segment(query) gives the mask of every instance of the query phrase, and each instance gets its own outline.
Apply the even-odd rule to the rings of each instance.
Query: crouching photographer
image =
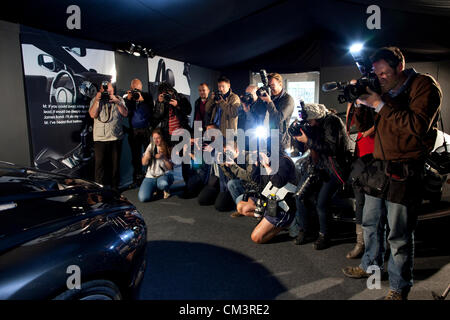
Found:
[[[294,139],[304,145],[308,152],[303,158],[304,164],[300,173],[296,202],[297,207],[296,218],[290,229],[290,236],[296,236],[295,244],[303,244],[317,235],[311,229],[310,219],[313,217],[312,213],[316,208],[319,225],[319,234],[314,244],[316,250],[324,249],[329,247],[329,230],[328,225],[330,200],[339,187],[343,187],[348,170],[350,155],[345,127],[341,119],[332,113],[322,104],[305,104],[301,111],[301,122],[295,121],[289,128],[289,132]]]
[[[353,278],[362,278],[371,276],[367,271],[370,266],[377,265],[382,271],[384,264],[385,240],[385,221],[387,221],[390,231],[387,239],[390,245],[390,260],[388,266],[390,290],[385,299],[392,300],[406,299],[413,282],[414,229],[417,222],[417,215],[413,210],[422,200],[423,175],[425,159],[434,147],[437,133],[436,125],[442,97],[442,93],[438,83],[431,76],[417,73],[414,69],[405,69],[405,60],[400,50],[396,47],[380,48],[371,58],[371,64],[381,87],[381,94],[367,88],[367,94],[359,97],[361,103],[374,109],[376,113],[375,120],[375,135],[373,159],[366,160],[366,164],[361,172],[359,182],[366,194],[363,212],[362,225],[364,233],[365,250],[360,266],[343,268],[344,275]],[[357,108],[356,113],[362,113],[365,109]]]
[[[278,166],[274,165],[266,154],[262,152],[259,153],[260,158],[256,165],[256,170],[249,168],[252,172],[252,179],[257,185],[254,192],[248,192],[244,193],[242,200],[238,202],[237,209],[240,215],[259,218],[260,221],[251,234],[252,241],[259,244],[266,243],[291,224],[294,218],[295,212],[295,201],[294,197],[295,187],[295,168],[294,164],[290,158],[280,150],[275,159],[273,154],[270,159],[278,161]],[[263,170],[267,174],[260,174]]]

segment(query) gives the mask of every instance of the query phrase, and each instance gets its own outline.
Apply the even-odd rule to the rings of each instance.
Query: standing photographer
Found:
[[[150,141],[151,119],[154,105],[151,95],[142,91],[142,82],[138,79],[133,79],[131,82],[130,89],[127,93],[125,100],[126,105],[128,109],[129,128],[128,139],[131,151],[133,170],[133,182],[135,185],[139,185],[143,178],[143,169],[141,159],[143,148],[147,147]]]
[[[270,73],[268,76],[268,84],[271,90],[271,94],[270,97],[267,93],[260,96],[261,100],[267,103],[267,110],[270,116],[269,120],[270,125],[270,129],[279,129],[280,135],[281,146],[283,150],[289,148],[290,144],[290,138],[286,129],[289,127],[292,114],[294,110],[294,99],[283,89],[283,80],[281,75],[277,73]]]
[[[239,96],[232,92],[229,78],[222,76],[218,79],[218,91],[212,93],[212,97],[215,103],[206,107],[206,111],[209,116],[210,120],[208,124],[213,124],[217,125],[220,129],[224,137],[226,137],[226,130],[230,129],[236,132],[237,128],[237,124],[238,110],[240,103]]]
[[[257,93],[258,87],[254,85],[249,85],[246,89],[244,94],[241,98],[241,107],[239,107],[238,116],[238,128],[246,131],[250,129],[253,129],[260,125],[263,125],[266,117],[267,111],[267,104],[260,99],[258,97]]]
[[[387,239],[390,245],[390,257],[388,267],[390,290],[385,299],[392,300],[406,299],[413,284],[414,232],[418,214],[412,209],[422,202],[422,181],[425,157],[430,153],[434,146],[437,134],[436,125],[442,97],[440,86],[431,75],[419,74],[413,69],[405,69],[405,58],[398,47],[386,47],[378,50],[371,58],[373,70],[381,86],[381,95],[367,87],[368,94],[360,97],[361,103],[374,109],[376,113],[375,124],[375,137],[372,168],[378,167],[378,170],[370,170],[366,178],[361,180],[365,193],[366,191],[362,225],[364,232],[365,250],[360,266],[343,268],[344,275],[353,278],[362,278],[370,276],[367,272],[369,266],[377,265],[382,270],[384,265],[385,233],[383,221],[387,220],[390,231]],[[358,108],[356,113],[362,113],[366,109]]]
[[[305,104],[301,114],[303,125],[297,130],[292,130],[292,136],[299,142],[305,145],[310,154],[304,175],[300,179],[299,186],[303,186],[307,181],[308,177],[314,178],[314,183],[297,197],[297,207],[296,220],[290,229],[291,235],[297,234],[295,244],[304,244],[311,235],[309,220],[314,207],[314,202],[317,202],[316,209],[319,220],[319,235],[314,244],[315,250],[321,250],[329,247],[329,232],[328,228],[329,212],[328,208],[332,195],[338,190],[339,186],[343,186],[348,169],[349,152],[347,135],[342,120],[331,112],[322,104]]]
[[[188,117],[192,110],[191,104],[187,98],[177,92],[170,84],[163,82],[158,87],[158,97],[155,106],[155,111],[154,116],[158,124],[159,122],[165,142],[166,140],[171,148],[178,142],[171,140],[171,135],[179,129],[184,129],[190,131],[192,134],[192,130],[189,125],[189,121]],[[184,181],[188,180],[189,171],[190,165],[188,164],[182,163],[182,173]]]
[[[120,160],[123,136],[122,123],[122,117],[128,117],[128,110],[123,99],[114,94],[114,88],[110,82],[104,82],[101,86],[100,90],[90,103],[89,114],[94,120],[93,135],[95,159],[95,182],[105,185],[110,185],[113,189],[118,190],[120,179]]]

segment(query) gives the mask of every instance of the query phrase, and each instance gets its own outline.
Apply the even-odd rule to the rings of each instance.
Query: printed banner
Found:
[[[95,46],[86,41],[73,39],[29,28],[21,32],[22,51],[26,94],[34,165],[40,169],[93,179],[92,120],[89,116],[88,112],[90,99],[95,96],[103,81],[110,81],[115,82],[115,60],[113,51],[95,48]]]

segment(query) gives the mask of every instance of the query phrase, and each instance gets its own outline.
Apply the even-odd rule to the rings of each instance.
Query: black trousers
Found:
[[[122,140],[118,140],[114,141],[100,142],[98,141],[94,142],[95,164],[95,182],[105,185],[110,185],[114,189],[118,189],[120,180],[120,160],[122,145]]]
[[[132,128],[128,136],[128,141],[130,146],[133,170],[133,181],[138,182],[137,180],[141,178],[143,175],[142,157],[143,153],[148,146],[150,142],[150,132],[149,128]]]
[[[198,201],[199,205],[203,206],[214,205],[215,209],[219,211],[230,211],[235,209],[236,207],[235,203],[230,195],[229,191],[223,192],[220,191],[220,185],[218,177],[212,176],[209,181],[207,185],[202,189],[198,197]]]

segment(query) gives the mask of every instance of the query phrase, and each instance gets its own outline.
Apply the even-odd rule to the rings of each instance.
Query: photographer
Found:
[[[260,99],[258,97],[257,93],[258,87],[254,85],[249,85],[246,89],[244,94],[241,98],[241,105],[238,111],[238,128],[245,131],[256,128],[259,125],[263,125],[266,117],[267,111],[267,104]]]
[[[329,203],[334,193],[338,190],[339,186],[343,187],[348,168],[347,162],[349,157],[348,141],[344,125],[341,119],[332,113],[322,104],[305,104],[301,115],[304,126],[300,128],[298,133],[291,133],[295,139],[306,146],[310,153],[308,162],[300,179],[299,186],[303,186],[313,171],[314,182],[309,188],[305,189],[304,194],[297,196],[297,207],[296,220],[289,230],[291,235],[297,234],[295,244],[304,244],[312,234],[310,228],[309,219],[314,208],[314,202],[317,202],[316,209],[319,220],[319,235],[314,244],[316,251],[328,248],[330,244],[329,239],[328,221],[329,217]]]
[[[166,199],[171,196],[169,190],[174,180],[173,173],[173,165],[170,158],[170,148],[164,139],[160,128],[156,128],[152,133],[152,141],[148,146],[142,157],[142,165],[148,166],[146,176],[141,185],[138,193],[138,197],[141,202],[147,202],[152,200],[154,191],[161,190],[164,192],[164,198]]]
[[[165,142],[166,140],[171,148],[178,142],[176,141],[172,141],[171,137],[174,132],[179,129],[184,129],[190,131],[192,134],[192,130],[189,125],[189,121],[188,117],[192,110],[191,104],[187,98],[177,92],[170,84],[163,82],[158,87],[158,97],[155,106],[154,118],[156,119],[156,123],[160,124],[161,129]],[[183,178],[186,182],[188,179],[190,165],[182,163],[182,172]]]
[[[351,251],[347,253],[346,258],[350,259],[359,258],[364,252],[365,247],[362,226],[362,217],[365,197],[363,189],[354,183],[352,183],[352,186],[355,199],[355,219],[356,245]],[[358,132],[355,144],[354,158],[357,159],[373,153],[374,143],[374,112],[366,115],[370,118],[364,119],[367,124],[361,126],[359,121],[357,128]],[[354,107],[352,103],[348,103],[346,115],[348,130],[353,122],[353,115],[351,111]],[[353,80],[349,83],[355,84],[357,80]],[[354,166],[357,166],[357,162],[354,160]]]
[[[250,153],[247,151],[240,151],[237,144],[237,139],[234,139],[234,147],[226,146],[225,149],[226,161],[222,164],[219,165],[224,174],[227,179],[227,188],[233,200],[237,204],[241,200],[240,196],[249,188],[247,186],[253,181],[252,176],[254,165],[250,163]],[[230,217],[235,217],[240,216],[240,212],[234,212]],[[244,163],[239,163],[238,158],[242,158],[239,155],[243,155]]]
[[[130,88],[127,92],[125,102],[128,109],[129,129],[128,139],[131,151],[133,170],[133,182],[135,185],[139,185],[143,178],[143,170],[141,162],[142,149],[147,147],[150,141],[151,120],[154,105],[151,95],[142,91],[142,82],[138,79],[133,79],[131,82]]]
[[[268,211],[270,210],[265,209],[262,218],[251,234],[251,238],[253,242],[260,244],[266,243],[291,224],[295,215],[295,200],[292,193],[288,193],[284,199],[289,208],[288,212],[283,210],[277,206],[275,215]],[[252,170],[253,179],[260,182],[262,190],[270,181],[275,188],[284,188],[288,183],[295,184],[295,175],[292,173],[296,170],[294,164],[290,158],[281,151],[278,155],[278,171],[274,172],[271,166],[270,160],[265,153],[260,152],[260,160],[257,166],[257,170]],[[247,201],[243,200],[238,203],[237,208],[238,213],[245,216],[254,217],[257,210],[259,213],[262,208],[268,208],[268,205],[261,208],[260,202],[257,197],[265,198],[260,194],[253,196],[249,196]],[[262,165],[268,174],[259,176]]]
[[[292,114],[294,110],[294,99],[283,89],[283,80],[281,75],[277,73],[270,73],[268,76],[268,83],[271,90],[271,97],[267,94],[260,97],[261,100],[267,103],[267,110],[269,114],[269,121],[270,129],[279,129],[280,135],[281,146],[284,150],[290,147],[290,138],[286,129],[289,127]]]
[[[212,97],[215,103],[211,105],[206,107],[206,111],[208,115],[209,120],[209,124],[214,124],[218,126],[221,131],[223,136],[226,137],[226,130],[230,129],[236,132],[237,128],[237,123],[238,109],[240,104],[240,100],[238,96],[232,92],[230,85],[230,80],[223,76],[218,79],[218,91],[212,93]]]
[[[90,117],[94,119],[93,135],[95,159],[95,182],[105,185],[110,185],[113,189],[118,190],[120,179],[120,160],[123,136],[122,123],[122,117],[128,117],[128,110],[123,99],[114,94],[114,88],[110,82],[103,82],[99,91],[90,103],[89,113]]]
[[[233,210],[234,204],[230,194],[227,188],[227,177],[219,164],[221,162],[226,161],[224,157],[226,153],[226,142],[224,144],[223,151],[214,149],[209,145],[204,146],[203,150],[211,153],[214,158],[214,162],[206,166],[207,170],[204,182],[204,186],[198,196],[198,201],[199,205],[204,206],[214,205],[214,206],[217,211],[228,211]],[[217,126],[213,124],[207,125],[207,130],[218,130]],[[215,137],[212,137],[211,141],[215,141]],[[222,138],[225,142],[225,138]]]
[[[369,266],[376,265],[383,269],[385,248],[384,229],[384,221],[387,221],[390,231],[387,239],[390,245],[390,259],[388,267],[390,290],[385,299],[392,300],[406,299],[413,283],[414,228],[417,222],[417,213],[413,210],[422,200],[422,180],[425,158],[433,148],[437,134],[436,125],[442,97],[442,93],[438,83],[430,75],[420,74],[411,69],[405,69],[405,59],[399,48],[393,47],[386,47],[378,50],[371,58],[373,70],[381,86],[381,95],[367,87],[368,94],[359,98],[361,103],[374,109],[376,113],[375,124],[375,137],[372,167],[379,170],[369,170],[367,175],[362,177],[361,182],[366,193],[362,223],[364,233],[365,249],[360,266],[343,268],[344,275],[353,278],[369,277],[367,270]],[[366,108],[357,108],[356,113],[364,113]]]

